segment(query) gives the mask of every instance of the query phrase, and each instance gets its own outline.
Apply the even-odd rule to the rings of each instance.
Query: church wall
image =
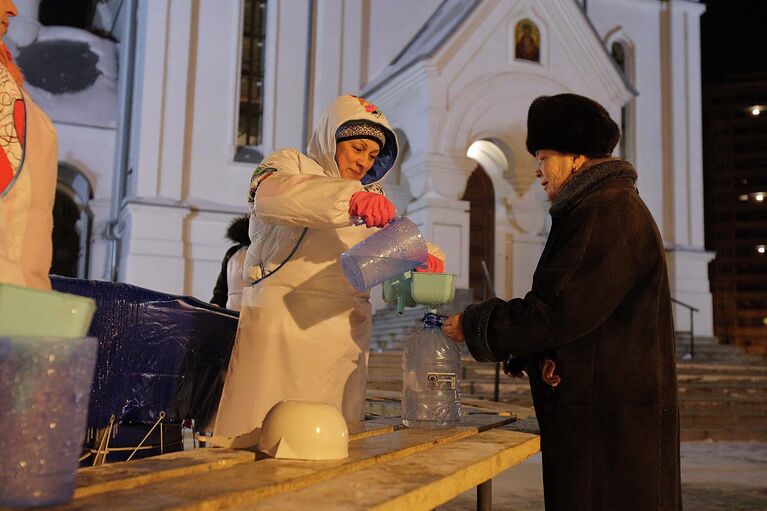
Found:
[[[104,237],[105,226],[109,220],[112,190],[115,138],[115,130],[108,128],[102,128],[64,124],[56,124],[58,142],[59,162],[69,165],[81,172],[92,186],[93,198],[88,205],[93,214],[93,224],[91,230],[89,277],[96,279],[107,279],[106,271],[108,244]]]
[[[379,104],[395,128],[403,130],[409,142],[409,156],[401,165],[402,182],[416,200],[406,207],[429,237],[449,232],[444,242],[452,255],[447,268],[459,274],[459,284],[464,285],[468,235],[461,185],[477,163],[466,157],[467,146],[479,138],[498,139],[509,149],[509,169],[492,175],[497,195],[496,269],[496,288],[507,297],[524,293],[546,233],[546,206],[534,180],[534,161],[524,147],[526,110],[533,97],[570,90],[596,98],[618,119],[621,106],[629,100],[587,24],[578,21],[571,4],[519,0],[510,8],[507,2],[482,2],[484,16],[473,22],[476,36],[448,40],[437,55],[400,73],[397,87],[380,89],[367,99]],[[239,67],[240,13],[239,2],[221,4],[212,0],[201,0],[195,8],[162,0],[142,3],[142,54],[137,103],[137,124],[133,163],[138,179],[128,215],[135,214],[140,221],[125,221],[130,230],[125,245],[124,279],[161,290],[190,293],[207,300],[227,244],[222,235],[230,218],[245,208],[245,192],[253,165],[234,162]],[[332,0],[314,3],[313,44],[309,44],[310,3],[277,0],[268,2],[263,142],[259,148],[264,154],[281,147],[302,147],[323,109],[339,93],[359,91],[402,50],[437,7],[440,0],[413,3],[395,0],[389,2]],[[676,205],[669,200],[667,156],[661,152],[663,137],[661,106],[664,100],[659,60],[661,27],[656,2],[592,0],[588,10],[602,41],[620,26],[622,36],[635,46],[635,151],[642,195],[658,219]],[[539,23],[544,37],[540,64],[513,60],[513,25],[523,16]],[[148,217],[180,227],[179,244],[165,245],[150,235]],[[159,274],[149,267],[159,261],[170,266]],[[688,45],[696,36],[687,17]],[[666,240],[670,222],[659,221]],[[694,116],[694,96],[684,108]],[[551,27],[541,20],[557,19]],[[305,66],[311,57],[314,69]]]
[[[399,53],[421,29],[435,9],[440,5],[442,0],[387,0],[383,2],[379,0],[362,0],[369,8],[369,18],[364,23],[369,27],[368,54],[363,61],[365,76],[363,82],[374,79]],[[347,0],[347,4],[354,1]]]
[[[661,51],[661,23],[661,3],[630,0],[592,0],[589,4],[589,15],[600,37],[606,42],[619,41],[631,49],[629,60],[630,70],[630,81],[639,94],[633,99],[634,109],[633,139],[634,143],[633,160],[639,175],[637,185],[643,198],[665,237],[663,222],[664,212],[663,193],[664,189],[663,154],[661,149],[663,145],[661,72],[659,58]]]

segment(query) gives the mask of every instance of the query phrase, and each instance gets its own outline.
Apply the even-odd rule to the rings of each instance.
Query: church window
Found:
[[[238,148],[260,145],[262,138],[264,66],[266,21],[266,0],[244,0],[242,43],[240,83],[238,133],[237,142]]]
[[[621,116],[620,123],[621,137],[619,143],[619,155],[623,158],[633,160],[633,149],[631,145],[632,136],[633,112],[632,101],[621,109]],[[633,74],[631,66],[629,50],[625,44],[621,41],[614,41],[610,46],[610,52],[615,62],[627,81],[631,83]]]

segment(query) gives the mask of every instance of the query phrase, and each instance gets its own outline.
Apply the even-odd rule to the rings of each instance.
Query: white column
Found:
[[[532,277],[545,244],[547,238],[546,225],[548,203],[542,203],[539,197],[540,193],[537,189],[530,189],[522,198],[512,195],[504,198],[507,214],[506,218],[505,245],[505,289],[498,289],[497,293],[504,299],[524,296],[532,287]]]
[[[184,221],[189,212],[187,208],[158,206],[136,203],[128,203],[122,211],[120,222],[125,230],[121,247],[119,281],[171,294],[185,294],[185,274],[186,270],[184,244]]]
[[[111,213],[111,198],[89,200],[88,206],[93,215],[90,245],[90,252],[89,269],[87,278],[97,280],[110,280],[109,269],[108,271],[109,241],[105,238],[106,224],[109,222]]]
[[[665,143],[664,152],[664,240],[666,244],[671,293],[673,297],[701,310],[694,317],[696,335],[713,335],[712,304],[708,278],[708,264],[715,255],[704,248],[701,90],[700,75],[700,44],[699,19],[705,8],[703,5],[675,0],[664,4],[662,38],[664,42],[663,77]],[[674,308],[676,330],[690,330],[689,310],[677,304]]]
[[[208,302],[212,296],[213,289],[220,271],[222,260],[226,252],[234,243],[225,237],[227,227],[235,215],[231,213],[219,212],[192,212],[185,220],[185,230],[187,234],[186,269],[186,285],[187,293],[198,298],[203,301]]]
[[[141,2],[139,10],[140,54],[136,73],[138,87],[135,95],[134,124],[137,128],[134,132],[134,187],[132,191],[139,197],[183,200],[187,194],[184,183],[189,171],[185,156],[189,134],[187,127],[188,107],[187,97],[194,81],[190,80],[189,67],[192,60],[191,49],[191,35],[195,25],[191,3],[171,0],[154,0],[150,2]]]
[[[446,271],[457,275],[456,288],[469,288],[469,233],[470,227],[469,202],[458,199],[464,194],[467,181],[476,164],[475,160],[465,157],[422,153],[418,155],[412,155],[402,168],[409,181],[412,194],[418,198],[408,206],[407,216],[418,225],[426,239],[433,242],[442,248],[447,256]]]

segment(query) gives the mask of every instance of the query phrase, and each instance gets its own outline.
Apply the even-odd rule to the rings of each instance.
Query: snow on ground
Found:
[[[686,511],[704,510],[708,511],[767,510],[767,442],[685,442],[681,444],[683,504]],[[541,453],[493,478],[493,510],[536,511],[543,509],[543,494],[541,472]],[[461,511],[475,508],[476,492],[472,490],[439,507],[438,511]]]

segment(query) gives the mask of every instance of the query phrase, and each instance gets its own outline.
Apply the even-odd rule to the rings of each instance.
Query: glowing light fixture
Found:
[[[759,107],[753,107],[751,111],[752,116],[756,116],[760,115],[761,111]]]
[[[759,202],[763,202],[765,198],[765,193],[761,192],[759,192],[754,195],[755,200]]]
[[[757,253],[764,255],[767,251],[767,245],[757,245],[756,248]]]

